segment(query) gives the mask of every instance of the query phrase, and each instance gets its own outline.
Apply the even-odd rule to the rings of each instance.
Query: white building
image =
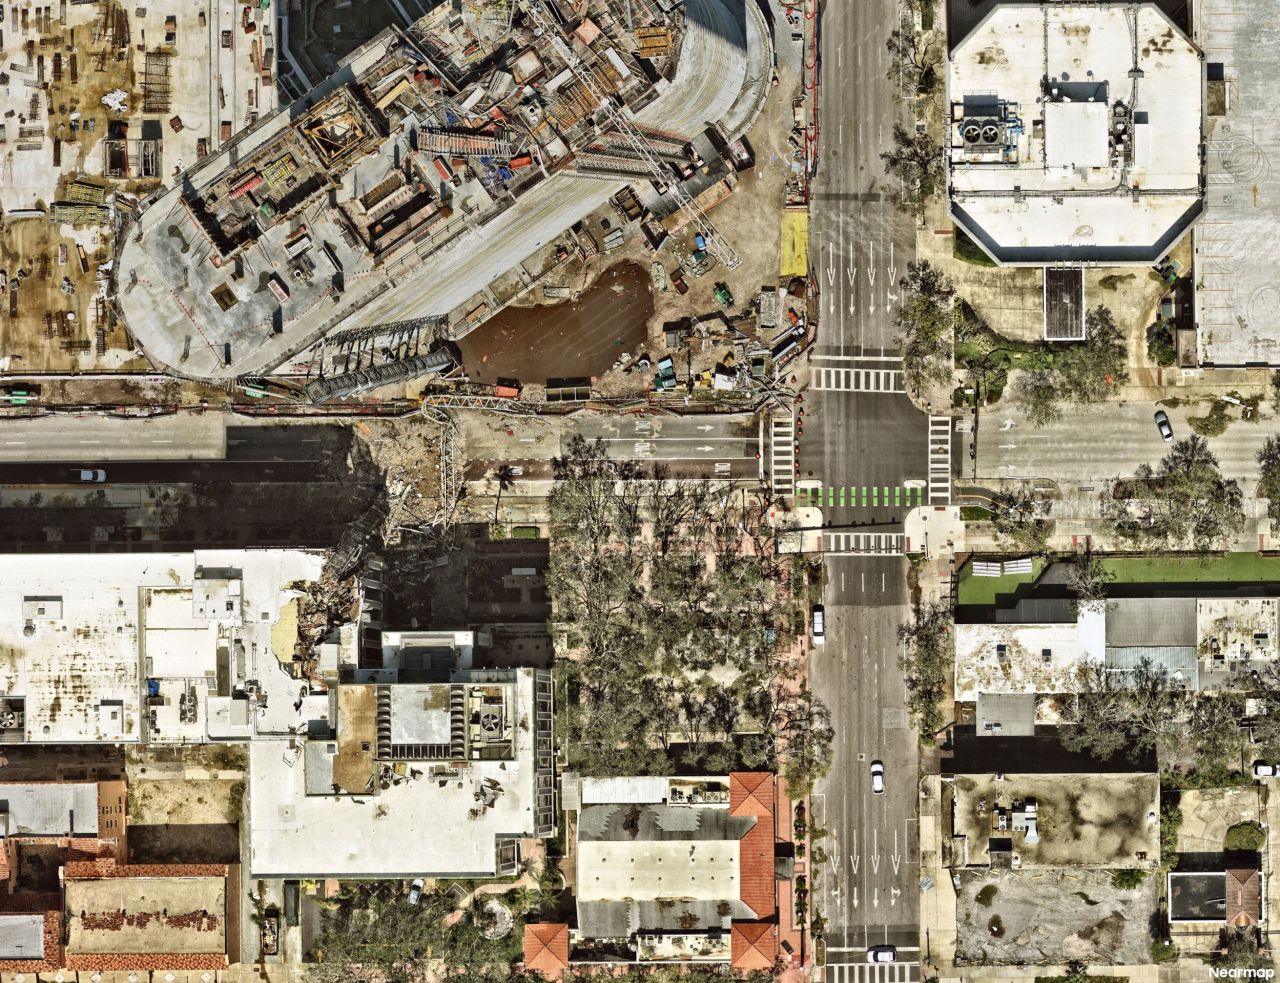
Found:
[[[321,555],[299,550],[254,550],[170,554],[20,555],[0,556],[0,728],[0,744],[21,742],[198,743],[215,738],[248,737],[252,719],[266,727],[295,701],[299,685],[282,668],[292,661],[296,627],[294,582],[318,579],[323,563]]]
[[[1186,234],[1203,210],[1203,56],[1199,48],[1154,4],[1000,3],[952,50],[948,77],[950,209],[955,222],[995,261],[1008,265],[1154,263]]]

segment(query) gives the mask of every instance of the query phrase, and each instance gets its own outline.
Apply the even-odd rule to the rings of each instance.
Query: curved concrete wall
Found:
[[[345,311],[329,307],[286,323],[282,334],[266,337],[249,352],[237,340],[234,364],[225,368],[217,357],[222,341],[244,337],[244,325],[201,325],[210,345],[197,347],[179,368],[176,355],[189,328],[180,309],[161,315],[155,307],[186,289],[209,289],[207,284],[183,288],[181,271],[162,270],[130,252],[147,250],[130,235],[122,250],[122,267],[149,267],[148,278],[165,282],[166,290],[154,281],[150,290],[122,291],[118,302],[129,328],[153,361],[178,375],[216,381],[272,370],[329,333],[346,328],[447,313],[575,223],[583,219],[624,186],[624,181],[558,174],[546,180],[490,222],[430,255],[415,274],[393,282],[380,277],[362,282],[347,293]],[[636,117],[646,125],[691,136],[711,122],[720,122],[734,140],[754,122],[768,92],[773,46],[756,0],[687,0],[684,38],[675,80]],[[175,192],[169,192],[151,207],[180,211]]]

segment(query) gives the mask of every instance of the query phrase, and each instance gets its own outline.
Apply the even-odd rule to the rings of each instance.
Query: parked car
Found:
[[[1253,764],[1253,776],[1258,779],[1265,778],[1274,778],[1280,775],[1280,766],[1275,764],[1261,761],[1258,761]]]
[[[825,641],[825,614],[823,605],[814,605],[812,611],[811,628],[812,640],[815,645],[822,645]]]
[[[891,945],[879,945],[868,948],[867,955],[868,962],[875,963],[891,963],[896,961],[896,947]]]
[[[417,878],[412,881],[408,897],[408,905],[413,906],[418,905],[424,885],[423,879]]]
[[[100,483],[105,482],[106,478],[105,470],[101,469],[76,469],[73,473],[77,481],[84,483]]]
[[[873,794],[884,794],[885,790],[884,773],[884,764],[879,760],[871,761],[870,770]]]
[[[1171,442],[1173,439],[1173,431],[1167,415],[1164,410],[1158,410],[1154,415],[1154,419],[1159,432],[1165,442]]]

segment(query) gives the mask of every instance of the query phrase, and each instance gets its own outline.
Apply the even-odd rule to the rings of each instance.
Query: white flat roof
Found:
[[[249,871],[253,877],[295,876],[308,877],[483,876],[496,874],[496,840],[535,834],[534,670],[517,670],[515,714],[529,726],[515,726],[516,753],[513,761],[469,761],[458,766],[458,776],[447,780],[430,776],[431,769],[446,762],[413,761],[409,766],[423,774],[371,796],[306,795],[305,760],[296,740],[256,737],[250,745],[249,796]],[[481,808],[475,794],[487,778],[502,788],[489,808]]]
[[[1045,148],[1045,167],[1054,169],[1105,168],[1109,161],[1108,133],[1109,110],[1105,104],[1084,102],[1058,102],[1044,104]]]
[[[1042,694],[1072,692],[1077,688],[1076,671],[1081,662],[1103,663],[1105,655],[1105,613],[1099,610],[1082,610],[1077,623],[1030,624],[955,624],[955,700],[976,701],[979,693],[1009,693]]]
[[[1017,124],[1007,131],[1016,151],[1002,163],[952,163],[950,170],[950,195],[976,233],[985,232],[1000,248],[1034,250],[1153,248],[1199,200],[1203,71],[1198,50],[1153,3],[1136,8],[1139,80],[1131,79],[1133,41],[1123,4],[1048,4],[1000,4],[953,50],[948,78],[950,104],[993,98],[1012,107]],[[1134,122],[1146,120],[1135,160],[1124,166],[1122,141],[1134,139]],[[1124,103],[1122,126],[1111,127],[1110,116],[1117,102]],[[1134,199],[1134,188],[1166,193]],[[1041,91],[1047,79],[1051,94]]]
[[[274,676],[283,675],[271,649],[271,632],[291,594],[285,587],[293,581],[319,579],[324,557],[301,550],[224,550],[166,554],[0,555],[0,636],[6,642],[6,657],[0,660],[0,695],[25,698],[25,738],[31,742],[135,742],[140,740],[142,696],[148,670],[158,677],[207,679],[216,669],[217,646],[235,636],[249,653],[242,673],[230,659],[231,685],[253,677],[259,661],[270,658]],[[197,566],[207,569],[232,568],[242,571],[243,611],[218,621],[202,620],[193,615],[192,598]],[[298,682],[272,679],[271,720],[287,715],[291,724]]]
[[[578,841],[578,867],[577,897],[579,901],[627,899],[643,901],[677,897],[708,901],[739,896],[740,840],[718,840]]]

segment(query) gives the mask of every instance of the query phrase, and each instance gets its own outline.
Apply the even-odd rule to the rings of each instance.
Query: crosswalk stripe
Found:
[[[877,556],[875,555],[900,555],[903,551],[904,535],[899,533],[858,533],[837,532],[823,534],[823,552],[832,554]]]
[[[795,491],[795,419],[789,411],[784,414],[770,416],[770,479],[773,489],[780,494],[789,494]]]
[[[811,388],[816,391],[833,391],[879,393],[905,393],[903,374],[900,370],[875,368],[813,367]]]
[[[930,416],[929,421],[928,480],[928,501],[929,505],[950,503],[952,496],[951,460],[952,427],[953,422],[951,417]]]

